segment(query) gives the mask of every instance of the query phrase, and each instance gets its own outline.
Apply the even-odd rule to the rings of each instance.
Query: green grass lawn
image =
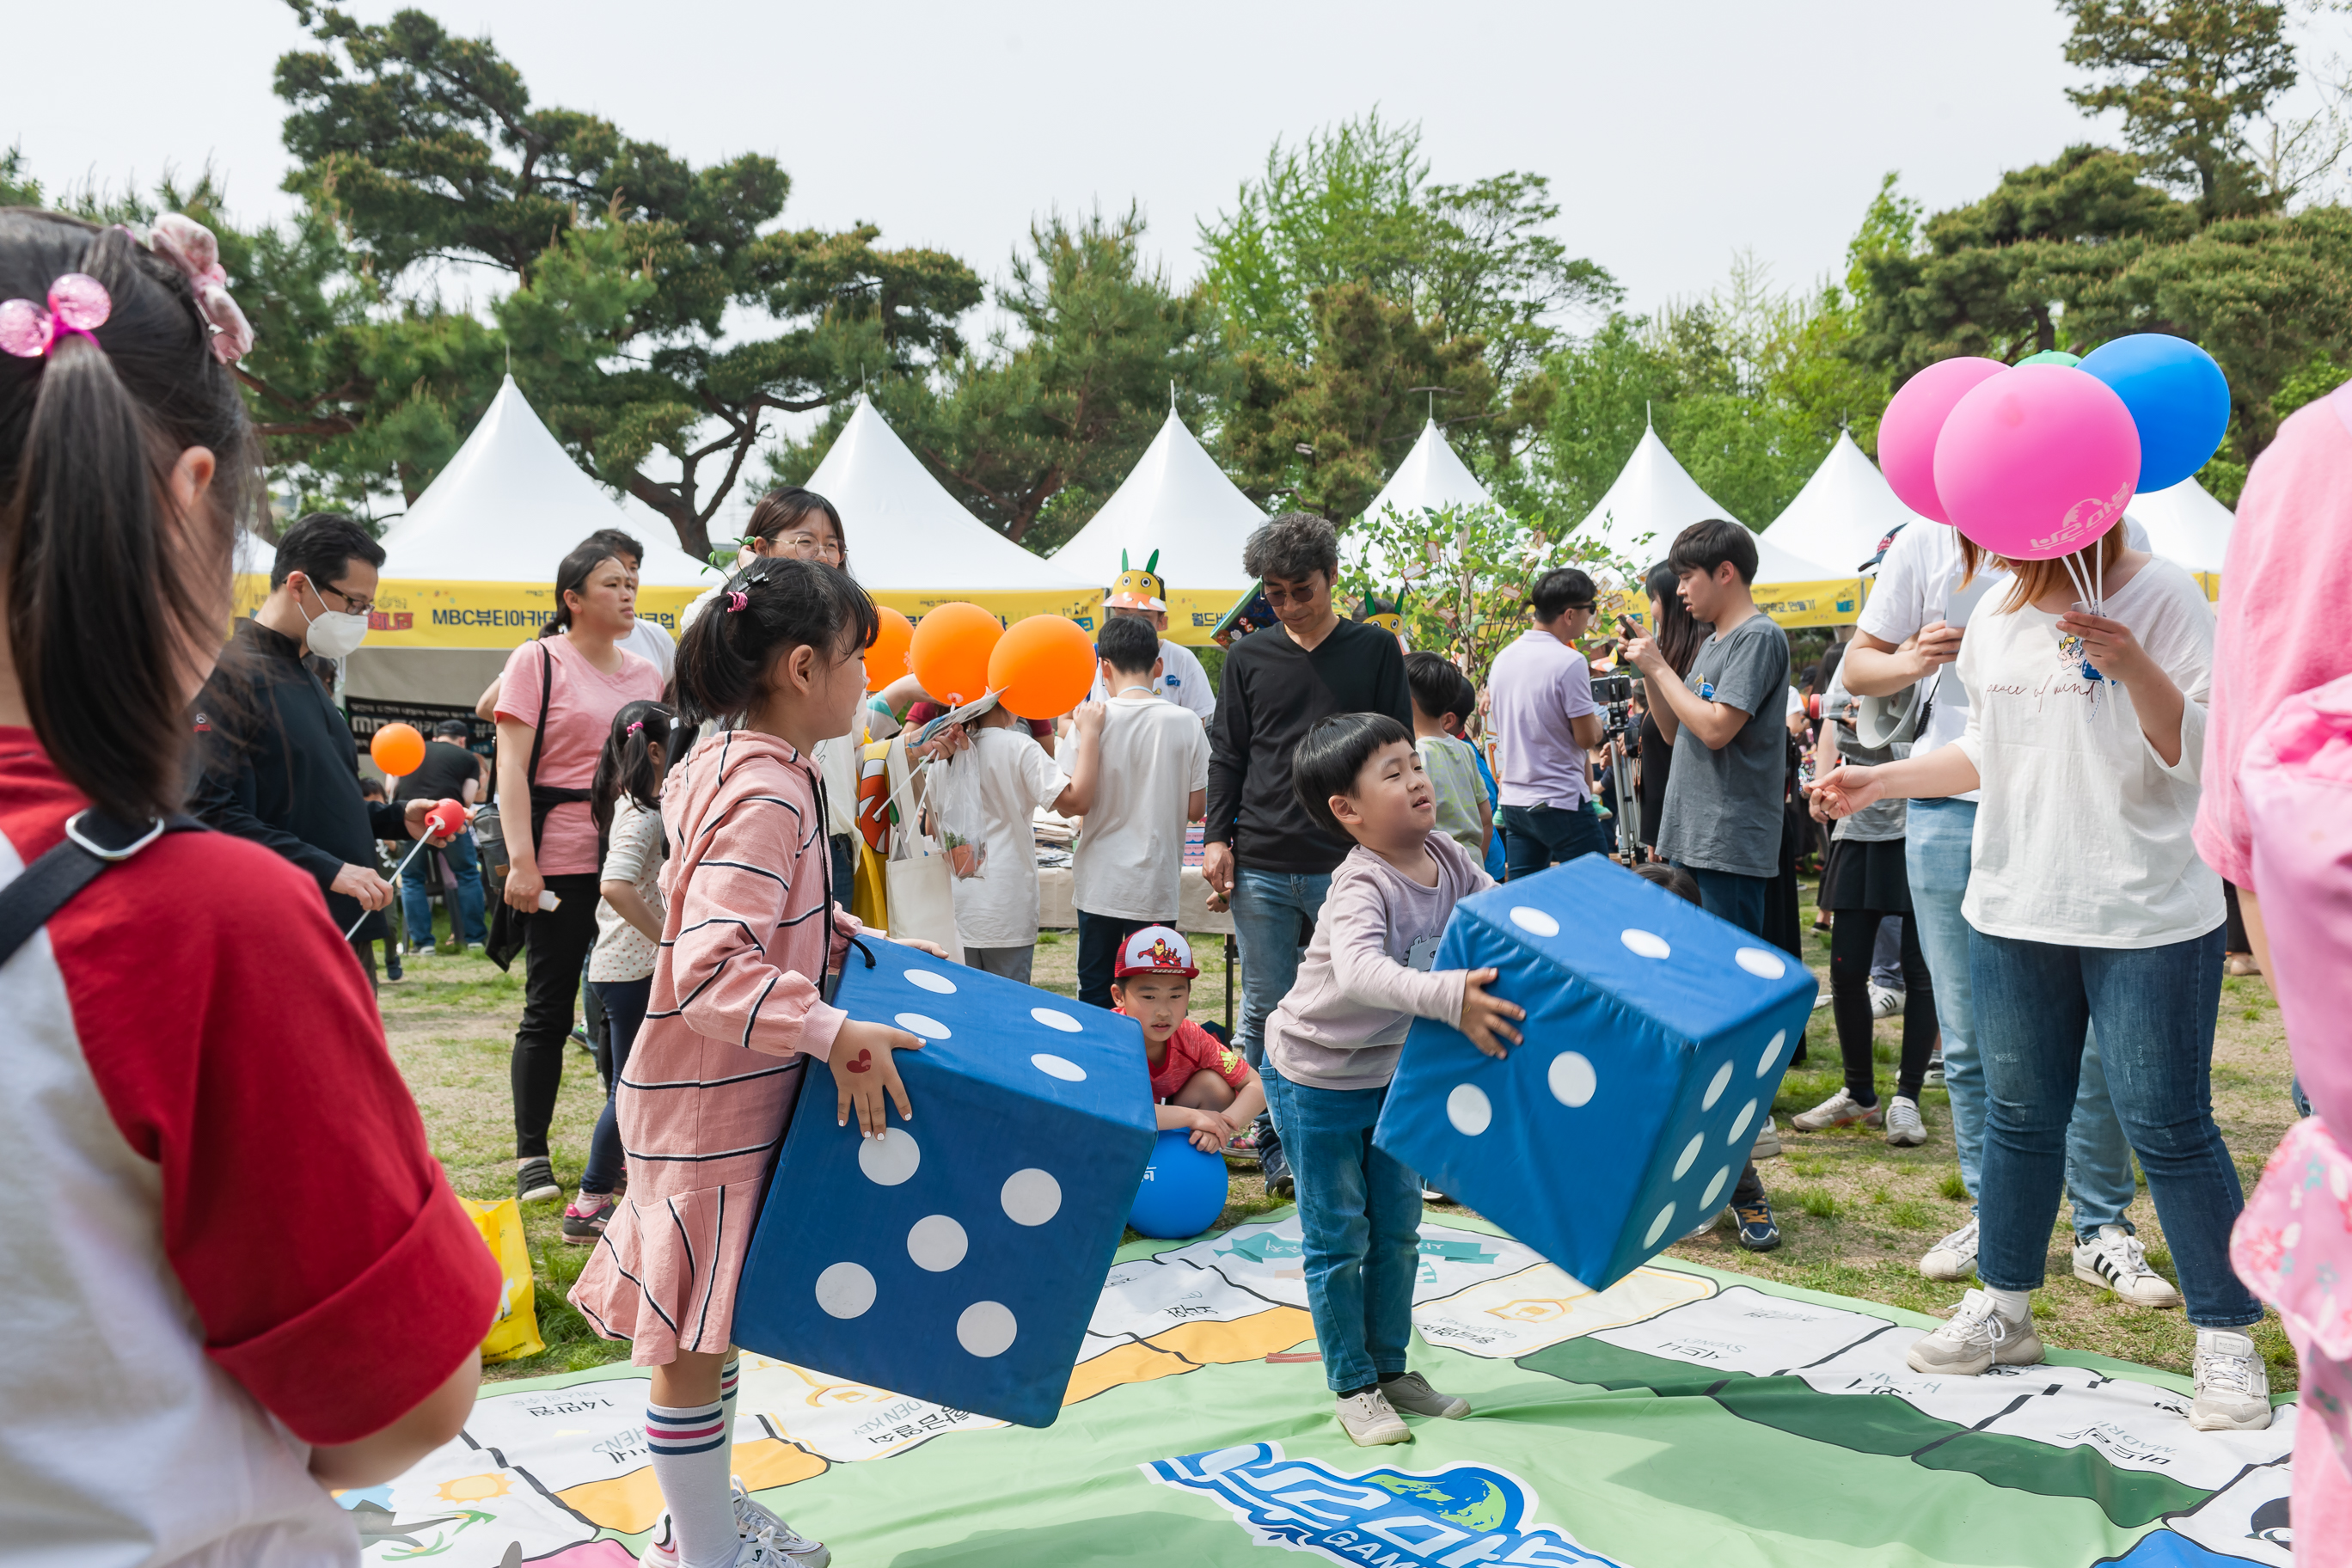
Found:
[[[1812,1016],[1807,1063],[1788,1074],[1774,1107],[1786,1153],[1760,1167],[1785,1240],[1774,1254],[1744,1253],[1726,1228],[1670,1248],[1671,1256],[1929,1313],[1948,1310],[1968,1287],[1927,1281],[1916,1272],[1918,1255],[1967,1217],[1967,1196],[1958,1179],[1946,1094],[1930,1087],[1922,1102],[1930,1139],[1919,1149],[1890,1149],[1880,1133],[1853,1128],[1808,1136],[1789,1130],[1789,1117],[1830,1096],[1843,1080],[1834,1030],[1826,1007]],[[521,967],[504,974],[478,956],[410,958],[403,981],[383,986],[383,1012],[393,1051],[416,1096],[433,1147],[460,1194],[483,1202],[514,1194],[509,1056],[522,1002]],[[2293,1118],[2284,1028],[2262,980],[2226,980],[2212,1071],[2214,1109],[2248,1189]],[[2047,1342],[2188,1373],[2194,1334],[2180,1312],[2130,1309],[2072,1278],[2070,1233],[2062,1206],[2044,1289],[2033,1298],[2037,1327]],[[542,1355],[488,1370],[496,1377],[540,1375],[625,1359],[626,1346],[599,1340],[562,1299],[590,1250],[561,1241],[559,1202],[524,1208],[536,1277]],[[604,1089],[587,1053],[569,1052],[550,1143],[567,1197],[581,1173]],[[1197,941],[1193,1016],[1223,1021],[1224,963],[1219,938]],[[1075,994],[1076,934],[1045,932],[1035,958],[1035,983],[1065,995]],[[1223,1226],[1276,1208],[1254,1171],[1234,1170]],[[2293,1356],[2273,1314],[2252,1331],[2270,1361],[2273,1388],[2294,1386]],[[2131,1215],[2156,1268],[2172,1274],[2158,1222],[2143,1189]],[[1888,1019],[1874,1032],[1882,1098],[1892,1093],[1900,1019]],[[1826,988],[1827,937],[1817,936],[1808,956]]]

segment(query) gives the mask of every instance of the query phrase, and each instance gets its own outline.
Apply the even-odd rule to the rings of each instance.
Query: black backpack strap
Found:
[[[7,963],[20,947],[109,866],[125,860],[167,832],[203,831],[205,826],[192,816],[179,815],[133,829],[86,810],[67,822],[65,838],[37,858],[0,892],[0,965]]]

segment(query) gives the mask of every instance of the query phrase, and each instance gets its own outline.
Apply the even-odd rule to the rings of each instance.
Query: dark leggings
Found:
[[[1873,1015],[1867,986],[1873,950],[1885,911],[1839,910],[1831,940],[1832,1009],[1841,1044],[1847,1091],[1858,1102],[1868,1107],[1877,1103],[1873,1051]],[[1901,923],[1901,963],[1906,986],[1897,1095],[1917,1101],[1937,1032],[1931,982],[1912,920],[1905,917]]]
[[[547,1137],[560,1088],[564,1055],[573,1026],[583,961],[596,939],[600,879],[593,872],[548,877],[545,884],[561,900],[555,910],[537,910],[527,916],[525,932],[527,964],[524,1007],[510,1060],[510,1077],[515,1110],[518,1158],[548,1155]]]
[[[634,1040],[648,1007],[651,976],[639,980],[590,983],[590,994],[601,1004],[611,1043],[611,1069],[605,1102],[593,1132],[586,1168],[579,1184],[583,1194],[604,1194],[615,1191],[625,1169],[625,1155],[617,1128],[614,1088],[625,1072]]]

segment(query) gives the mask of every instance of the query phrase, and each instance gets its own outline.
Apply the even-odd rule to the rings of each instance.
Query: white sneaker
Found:
[[[2189,1415],[2190,1425],[2200,1430],[2258,1430],[2269,1427],[2273,1419],[2265,1364],[2250,1337],[2233,1331],[2199,1329],[2194,1363],[2194,1398]]]
[[[1906,1006],[1906,995],[1905,991],[1883,986],[1871,982],[1867,987],[1874,1019],[1883,1019],[1900,1014]]]
[[[1997,1363],[2005,1365],[2031,1364],[2043,1360],[2043,1349],[2029,1316],[2021,1322],[2002,1316],[1989,1291],[1970,1289],[1948,1321],[1914,1343],[1906,1358],[1912,1370],[1927,1374],[1979,1375]]]
[[[735,1515],[740,1534],[747,1539],[764,1538],[769,1546],[794,1568],[829,1568],[830,1552],[823,1543],[800,1535],[782,1517],[753,1500],[740,1477],[731,1478]]]
[[[1751,1151],[1750,1160],[1759,1160],[1780,1156],[1784,1152],[1777,1124],[1768,1111]]]
[[[1923,1144],[1927,1139],[1927,1131],[1916,1102],[1907,1097],[1895,1096],[1890,1102],[1885,1118],[1885,1142],[1892,1147],[1914,1147]]]
[[[2123,1302],[2150,1308],[2177,1308],[2183,1303],[2179,1291],[2147,1265],[2141,1243],[2119,1225],[2101,1226],[2097,1238],[2078,1244],[2074,1250],[2074,1272],[2078,1280],[2111,1290]]]
[[[1883,1122],[1883,1114],[1879,1107],[1863,1107],[1845,1088],[1842,1087],[1830,1098],[1811,1110],[1793,1116],[1791,1125],[1796,1131],[1810,1132],[1823,1131],[1832,1127],[1858,1123],[1874,1128]]]
[[[1975,1273],[1979,1246],[1979,1221],[1973,1216],[1966,1225],[1942,1238],[1922,1256],[1918,1267],[1920,1274],[1927,1279],[1942,1281],[1958,1281]]]
[[[806,1560],[785,1555],[771,1544],[772,1538],[764,1532],[755,1537],[739,1536],[736,1554],[730,1561],[733,1568],[805,1568]],[[683,1561],[677,1548],[674,1524],[669,1511],[666,1508],[658,1518],[648,1543],[638,1560],[641,1568],[682,1568]]]
[[[1378,1388],[1353,1396],[1335,1398],[1336,1416],[1352,1441],[1360,1447],[1389,1445],[1412,1441],[1411,1431],[1382,1392]]]

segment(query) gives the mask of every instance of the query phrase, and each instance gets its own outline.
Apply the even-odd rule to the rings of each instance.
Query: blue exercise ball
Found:
[[[2137,489],[2142,494],[2167,489],[2192,476],[2208,462],[2225,437],[2231,409],[2227,379],[2212,357],[2193,342],[2165,333],[2138,333],[2115,339],[2084,358],[2079,368],[2105,383],[2124,402],[2137,426],[2143,454]]]
[[[1189,1130],[1172,1129],[1160,1131],[1130,1212],[1129,1225],[1142,1237],[1162,1239],[1181,1239],[1199,1236],[1215,1223],[1226,1205],[1229,1191],[1226,1169],[1222,1154],[1200,1151],[1191,1143]]]

